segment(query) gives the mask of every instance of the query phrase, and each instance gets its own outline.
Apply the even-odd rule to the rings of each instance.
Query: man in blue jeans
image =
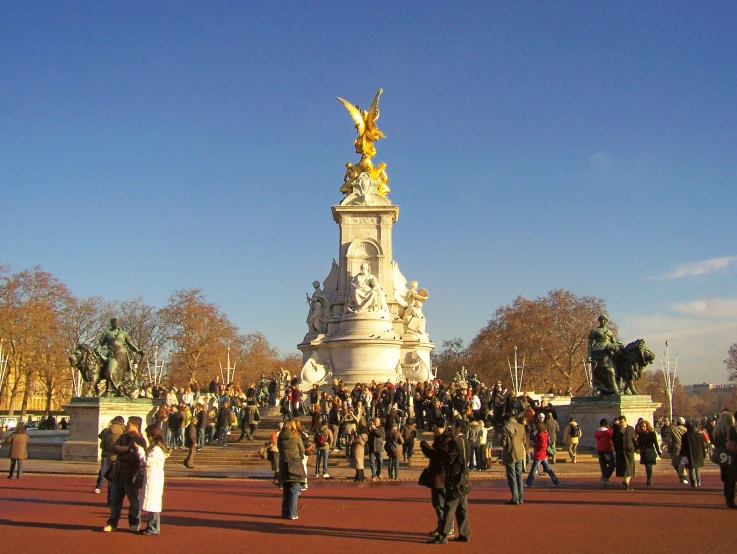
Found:
[[[377,418],[373,420],[371,429],[368,436],[370,465],[372,473],[372,480],[379,480],[383,477],[381,476],[384,448],[385,444],[386,432],[379,419]]]
[[[526,453],[529,449],[529,441],[525,432],[524,426],[515,421],[515,414],[513,410],[505,414],[505,422],[502,431],[502,462],[505,466],[508,484],[513,497],[505,504],[512,505],[518,505],[523,503],[523,468],[526,457]]]

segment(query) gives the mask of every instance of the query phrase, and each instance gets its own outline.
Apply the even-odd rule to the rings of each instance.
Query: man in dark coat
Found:
[[[634,427],[628,425],[626,418],[623,414],[619,419],[619,425],[614,427],[613,440],[613,444],[615,452],[616,464],[616,473],[617,477],[624,477],[623,485],[625,489],[632,490],[630,483],[631,477],[635,476],[635,458],[634,458],[636,447]]]
[[[465,436],[465,421],[457,419],[454,423],[452,432],[453,436],[446,455],[442,456],[446,478],[445,499],[442,528],[438,535],[428,542],[432,544],[445,544],[448,540],[448,536],[452,533],[454,518],[458,520],[459,536],[453,540],[461,542],[470,542],[470,528],[468,516],[468,490],[459,489],[460,486],[470,487],[470,480],[468,474],[468,466],[471,455],[471,447]]]
[[[138,532],[140,527],[140,517],[139,488],[135,486],[133,479],[140,467],[141,463],[137,450],[137,446],[146,447],[146,442],[140,432],[142,424],[142,418],[132,415],[128,420],[125,433],[120,436],[112,447],[110,452],[117,456],[115,463],[117,467],[112,470],[113,478],[110,483],[111,491],[110,510],[111,514],[103,531],[108,532],[116,530],[122,509],[123,499],[127,496],[129,503],[128,519],[131,532]]]
[[[209,423],[209,419],[203,403],[198,403],[195,408],[195,413],[194,418],[197,434],[197,450],[204,448],[205,440],[205,432]]]
[[[425,440],[421,441],[420,446],[423,453],[429,460],[428,470],[432,480],[431,487],[431,501],[437,517],[437,527],[431,534],[438,535],[444,531],[444,521],[443,517],[446,503],[445,495],[446,481],[445,467],[442,461],[448,458],[448,452],[450,448],[450,444],[453,440],[452,433],[446,429],[446,421],[442,418],[438,418],[433,423],[434,440],[431,447]]]
[[[372,472],[372,480],[378,480],[382,479],[382,474],[381,476],[384,448],[386,439],[386,431],[377,417],[373,422],[372,428],[368,435],[369,451],[369,459]]]
[[[227,447],[227,437],[231,424],[231,414],[232,414],[229,403],[227,401],[222,403],[219,409],[217,417],[217,423],[219,431],[218,441],[220,447]]]

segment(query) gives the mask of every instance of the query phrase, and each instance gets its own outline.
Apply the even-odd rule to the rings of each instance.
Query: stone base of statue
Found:
[[[399,209],[380,193],[380,182],[363,172],[348,188],[348,193],[340,205],[332,207],[333,220],[340,226],[339,255],[321,289],[318,282],[314,282],[315,292],[308,299],[310,310],[308,317],[309,331],[298,347],[303,353],[303,367],[300,378],[305,385],[330,384],[333,378],[340,378],[351,387],[355,384],[405,380],[424,381],[432,378],[430,353],[435,347],[426,333],[422,305],[429,295],[425,289],[418,289],[416,281],[406,282],[393,258],[392,245],[392,229],[399,216]]]
[[[70,415],[69,436],[62,449],[62,460],[67,461],[86,461],[93,462],[100,461],[99,434],[115,416],[121,416],[126,419],[131,416],[140,416],[144,422],[144,429],[141,429],[142,435],[146,426],[153,423],[155,414],[159,407],[163,403],[163,399],[153,399],[141,398],[132,400],[128,398],[106,397],[93,397],[87,398],[77,397],[71,399],[70,404],[63,407],[66,413]]]
[[[572,397],[567,410],[568,416],[574,417],[582,431],[582,435],[579,440],[580,447],[594,449],[596,445],[594,433],[599,427],[600,419],[605,418],[610,421],[617,416],[624,415],[627,419],[627,423],[634,427],[639,418],[643,418],[652,424],[654,420],[654,413],[662,404],[653,401],[650,395],[613,395],[598,397]],[[559,416],[559,421],[562,430],[567,424],[568,420],[563,421]]]

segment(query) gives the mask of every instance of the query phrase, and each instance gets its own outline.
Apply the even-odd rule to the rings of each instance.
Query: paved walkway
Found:
[[[524,506],[505,506],[510,493],[502,481],[478,482],[470,496],[471,544],[424,545],[435,522],[428,490],[411,483],[380,483],[313,482],[300,498],[298,521],[280,519],[281,492],[263,481],[166,479],[161,537],[142,537],[126,531],[102,533],[108,514],[103,495],[91,494],[88,477],[29,474],[21,480],[0,479],[0,551],[14,554],[155,552],[159,554],[190,552],[298,553],[303,552],[398,553],[440,550],[458,552],[511,553],[530,552],[619,554],[633,552],[693,553],[694,547],[711,553],[733,552],[737,539],[737,511],[725,508],[718,477],[704,477],[704,487],[695,489],[658,481],[654,488],[645,488],[641,478],[635,480],[636,491],[602,487],[595,479],[568,479],[559,490],[540,485],[526,490]],[[121,529],[127,527],[127,520],[121,519]]]
[[[193,469],[187,469],[179,465],[166,464],[167,475],[173,477],[247,479],[272,479],[269,463],[265,461],[261,465],[205,466],[197,466]],[[80,475],[97,476],[100,464],[85,462],[68,462],[52,460],[25,460],[24,469],[27,473]],[[591,455],[580,455],[577,465],[560,461],[552,467],[557,475],[562,478],[598,478],[600,474],[598,461]],[[400,482],[416,482],[427,461],[421,454],[411,467],[404,463],[400,463]],[[349,468],[344,456],[336,457],[337,464],[329,467],[331,480],[352,480],[356,472]],[[493,464],[489,470],[478,472],[471,472],[471,479],[476,480],[491,480],[506,479],[504,465]],[[676,483],[675,473],[668,460],[664,460],[655,466],[655,479]],[[9,470],[9,459],[0,459],[0,476]],[[310,456],[308,464],[308,476],[314,476],[315,456]],[[704,474],[718,474],[718,468],[708,461]],[[637,465],[637,475],[644,475],[644,467]],[[385,462],[382,473],[386,477],[388,468]],[[366,472],[370,475],[368,461],[366,461]],[[209,449],[216,449],[219,447],[205,447]]]

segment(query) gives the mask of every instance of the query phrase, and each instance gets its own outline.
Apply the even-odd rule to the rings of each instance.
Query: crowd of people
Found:
[[[282,421],[262,449],[262,455],[270,461],[274,485],[282,490],[282,518],[298,519],[298,496],[307,486],[309,456],[314,455],[314,476],[329,479],[328,461],[332,453],[343,451],[355,473],[354,481],[364,482],[367,457],[372,480],[399,479],[400,461],[411,467],[418,438],[423,430],[433,430],[433,444],[420,440],[419,447],[428,464],[420,478],[420,484],[428,487],[437,522],[429,542],[446,543],[454,534],[459,541],[470,540],[467,496],[472,488],[468,472],[489,469],[493,462],[504,465],[511,494],[508,505],[524,504],[524,488],[533,487],[540,472],[548,475],[555,488],[561,483],[552,466],[556,465],[558,437],[562,430],[569,462],[577,463],[578,445],[585,431],[595,438],[602,483],[608,486],[613,475],[621,479],[624,490],[631,490],[637,454],[647,476],[646,486],[653,486],[653,468],[667,453],[679,481],[699,488],[705,459],[710,458],[720,464],[726,504],[735,509],[737,435],[732,414],[726,411],[716,420],[687,422],[683,417],[662,424],[658,434],[649,421],[641,420],[631,427],[625,415],[601,420],[598,430],[583,430],[572,417],[561,430],[555,406],[506,390],[499,381],[489,390],[480,384],[434,381],[412,385],[401,382],[356,384],[351,390],[339,378],[333,382],[332,395],[316,386],[303,395],[296,380],[286,387],[279,403]],[[140,509],[150,512],[146,534],[159,534],[165,459],[174,448],[190,448],[184,466],[193,467],[195,452],[207,444],[226,447],[229,430],[240,428],[240,440],[253,439],[261,416],[254,390],[221,384],[216,377],[206,392],[172,388],[167,391],[167,400],[158,411],[155,423],[144,430],[148,440],[142,439],[140,418],[114,418],[100,436],[103,459],[95,492],[100,493],[103,478],[109,479],[108,498],[111,514],[104,530],[117,529],[123,498],[130,500],[129,523],[132,530],[140,530]],[[492,442],[502,449],[497,461],[492,459]]]

